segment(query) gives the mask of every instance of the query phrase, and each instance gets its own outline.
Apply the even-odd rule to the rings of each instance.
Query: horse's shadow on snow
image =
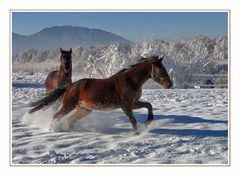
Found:
[[[148,133],[154,133],[160,135],[169,135],[186,136],[205,137],[227,137],[228,135],[228,130],[212,130],[206,129],[208,130],[200,129],[174,129],[164,128],[164,123],[163,121],[163,126],[159,126],[159,128],[154,128],[154,127],[149,129]],[[185,115],[154,115],[154,119],[152,123],[156,123],[156,121],[163,120],[167,121],[167,123],[178,124],[176,123],[183,124],[191,124],[198,123],[217,124],[225,124],[227,127],[228,121],[224,120],[211,120],[198,117],[194,117]],[[147,118],[147,114],[138,113],[134,113],[137,120],[140,124],[145,122],[146,118]]]
[[[228,135],[228,130],[220,130],[202,129],[198,129],[194,128],[194,124],[199,125],[199,124],[204,123],[207,125],[222,124],[227,126],[228,122],[227,120],[214,120],[206,119],[199,117],[195,117],[184,115],[154,115],[154,120],[153,120],[151,125],[147,128],[147,133],[161,135],[165,135],[188,136],[192,136],[204,138],[205,137],[227,137]],[[99,121],[105,121],[105,123],[97,123],[94,128],[96,128],[95,130],[99,132],[100,130],[102,133],[109,134],[114,134],[129,133],[133,131],[130,124],[128,119],[124,113],[120,112],[115,113],[115,115],[119,117],[120,123],[125,123],[129,125],[125,126],[124,124],[125,128],[121,127],[117,127],[113,125],[117,122],[115,121],[115,117],[112,118],[107,120],[107,122],[103,119]],[[142,129],[144,130],[144,122],[146,121],[147,117],[147,113],[135,112],[134,113],[140,130],[140,134]],[[177,129],[177,125],[181,125],[182,124],[190,124],[188,125],[193,124],[193,128],[191,129]],[[175,128],[173,129],[171,128],[171,124]],[[160,125],[156,127],[156,124]],[[91,127],[89,128],[91,132]],[[88,127],[84,129],[88,129]]]

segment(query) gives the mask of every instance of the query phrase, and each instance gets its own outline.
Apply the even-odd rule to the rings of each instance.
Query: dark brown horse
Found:
[[[137,123],[135,118],[133,114],[133,109],[146,108],[148,109],[148,117],[145,124],[150,124],[153,119],[153,113],[151,104],[147,102],[139,101],[142,93],[142,85],[150,78],[162,85],[165,88],[172,88],[172,83],[165,68],[162,63],[163,57],[160,58],[156,57],[150,57],[136,64],[131,66],[131,68],[125,69],[106,79],[95,79],[89,78],[81,79],[67,86],[62,87],[58,89],[52,93],[48,96],[37,102],[34,103],[35,107],[28,112],[31,113],[43,108],[43,107],[48,106],[55,101],[61,96],[63,95],[62,102],[62,106],[60,110],[54,115],[54,119],[59,119],[70,112],[74,110],[74,114],[68,119],[69,127],[72,128],[75,122],[84,117],[88,114],[93,110],[105,110],[110,109],[121,108],[129,118],[135,132],[137,133]]]
[[[52,92],[56,89],[64,85],[72,83],[72,78],[71,80],[72,74],[72,61],[71,57],[72,51],[71,47],[69,51],[65,51],[60,48],[61,53],[60,62],[61,60],[61,65],[59,70],[56,70],[50,73],[47,77],[45,81],[45,83],[46,93],[48,94]]]

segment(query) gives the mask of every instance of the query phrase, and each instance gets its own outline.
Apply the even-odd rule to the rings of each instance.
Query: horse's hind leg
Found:
[[[50,129],[52,129],[55,121],[57,120],[57,121],[70,112],[74,109],[76,105],[72,104],[67,101],[64,101],[61,108],[60,109],[53,117],[53,119],[52,123],[50,127]]]
[[[73,107],[69,108],[71,107],[66,107],[62,106],[62,108],[54,115],[53,119],[60,119],[61,118],[70,112],[75,108]]]
[[[73,110],[75,108],[69,109],[71,108],[65,108],[63,107],[54,115],[53,120],[50,126],[50,130],[52,130],[54,126],[54,123],[67,114]]]
[[[85,108],[84,108],[77,106],[76,109],[77,110],[68,120],[70,130],[73,129],[75,123],[79,120],[83,118],[89,114],[92,110]]]
[[[148,118],[145,123],[147,125],[149,125],[153,120],[153,114],[152,105],[150,103],[146,102],[138,101],[133,107],[133,109],[147,108],[148,110]]]
[[[54,115],[54,119],[58,119],[62,117],[73,110],[77,105],[79,100],[78,98],[79,88],[77,84],[73,84],[68,87],[68,88],[65,92],[62,98],[62,106],[60,110]]]

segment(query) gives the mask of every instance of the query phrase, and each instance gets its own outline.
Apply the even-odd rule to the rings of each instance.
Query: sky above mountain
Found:
[[[12,12],[12,32],[24,35],[31,35],[47,27],[69,25],[100,29],[117,34],[129,40],[136,42],[148,40],[155,38],[161,38],[167,40],[186,38],[190,38],[197,35],[206,35],[212,37],[228,36],[228,12],[224,12]]]

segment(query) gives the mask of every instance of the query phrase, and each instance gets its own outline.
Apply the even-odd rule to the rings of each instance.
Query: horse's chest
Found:
[[[72,76],[67,75],[63,75],[59,74],[57,79],[58,87],[60,87],[61,86],[72,82],[71,77]]]
[[[137,97],[136,95],[137,99],[141,99],[140,98],[142,94],[142,91],[138,91],[140,92],[137,92]]]
[[[138,92],[137,90],[134,100],[134,102],[138,102],[142,94],[142,91],[140,89]]]

